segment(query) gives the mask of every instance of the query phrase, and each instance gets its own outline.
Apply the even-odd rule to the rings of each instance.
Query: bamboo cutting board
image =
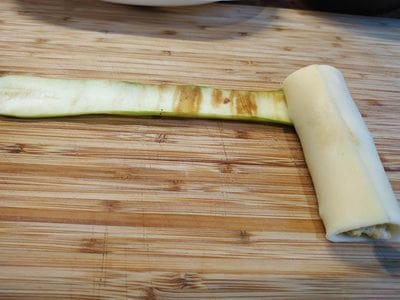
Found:
[[[280,298],[321,299],[350,297],[361,298],[397,298],[400,292],[400,245],[387,243],[355,244],[332,244],[325,240],[323,226],[319,218],[314,191],[295,130],[285,126],[217,121],[96,116],[35,120],[0,119],[0,299],[187,299]],[[66,78],[102,78],[128,80],[147,83],[167,83],[209,85],[218,87],[259,90],[278,88],[284,78],[297,68],[314,63],[325,63],[337,66],[343,71],[353,95],[374,137],[384,165],[397,196],[400,190],[400,20],[347,16],[281,9],[216,4],[193,8],[153,9],[122,6],[95,1],[3,0],[0,4],[0,74],[26,74]]]

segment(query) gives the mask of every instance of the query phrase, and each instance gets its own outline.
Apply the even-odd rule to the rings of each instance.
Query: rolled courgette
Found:
[[[293,122],[300,139],[308,168],[310,172],[319,204],[319,212],[325,226],[327,239],[334,242],[367,240],[367,238],[380,239],[399,239],[400,212],[399,205],[384,170],[372,138],[349,92],[342,74],[335,68],[323,65],[312,65],[299,70],[289,76],[284,82],[283,87],[288,105],[289,115]]]
[[[320,216],[325,226],[327,239],[334,242],[359,241],[370,239],[389,239],[400,240],[400,208],[380,160],[372,138],[356,106],[351,97],[342,74],[333,67],[321,65],[312,65],[299,70],[288,77],[283,84],[283,90],[255,92],[217,89],[208,87],[163,85],[149,85],[127,82],[103,80],[73,80],[53,79],[24,76],[6,76],[0,78],[0,115],[24,118],[54,117],[71,115],[98,114],[144,115],[249,120],[263,122],[275,122],[294,126],[299,136],[318,199]]]

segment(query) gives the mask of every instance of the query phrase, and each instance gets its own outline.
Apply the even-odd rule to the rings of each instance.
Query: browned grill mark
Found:
[[[270,92],[272,91],[267,91],[265,92],[258,92],[259,97],[262,99],[268,99],[269,102],[274,106],[285,105],[286,103],[286,99],[284,94],[283,91],[276,91]]]
[[[176,88],[174,111],[178,113],[193,114],[197,113],[200,109],[202,100],[202,95],[200,87],[190,86],[181,86]]]
[[[212,95],[212,100],[211,102],[213,107],[217,107],[223,103],[224,103],[222,90],[216,89],[214,89]]]
[[[162,82],[157,86],[160,92],[161,93],[165,91],[166,90],[171,87],[170,83],[169,83],[165,81]]]
[[[230,99],[232,99],[235,104],[236,110],[239,115],[252,116],[257,115],[257,110],[258,110],[254,93],[246,91],[232,91],[231,94]]]
[[[281,103],[285,103],[286,101],[286,99],[283,93],[281,93],[277,92],[273,94],[272,100],[274,105],[277,106],[275,105],[280,105]]]
[[[221,105],[230,105],[230,109],[233,110],[233,103],[231,98],[230,97],[232,97],[232,92],[229,97],[225,97],[224,98],[223,91],[218,89],[214,89],[212,95],[211,103],[213,107],[217,108]]]

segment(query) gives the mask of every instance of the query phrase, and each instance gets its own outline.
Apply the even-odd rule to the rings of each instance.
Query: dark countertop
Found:
[[[281,7],[301,9],[316,10],[339,12],[343,13],[363,15],[381,16],[383,17],[400,18],[400,0],[388,0],[389,5],[384,5],[385,0],[377,1],[374,8],[370,6],[371,1],[341,1],[339,0],[333,1],[301,0],[243,0],[239,1],[228,2],[230,3],[265,6]],[[350,2],[360,2],[360,4],[353,4],[353,7],[348,7]],[[330,2],[336,4],[326,4]]]

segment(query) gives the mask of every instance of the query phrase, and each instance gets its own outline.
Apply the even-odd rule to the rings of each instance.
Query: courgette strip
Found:
[[[132,115],[141,116],[164,116],[202,118],[211,118],[241,120],[287,124],[291,124],[283,91],[247,91],[220,89],[199,86],[159,85],[141,84],[122,81],[98,80],[74,80],[54,79],[24,76],[5,76],[0,78],[0,115],[24,118],[35,118],[98,114]]]

